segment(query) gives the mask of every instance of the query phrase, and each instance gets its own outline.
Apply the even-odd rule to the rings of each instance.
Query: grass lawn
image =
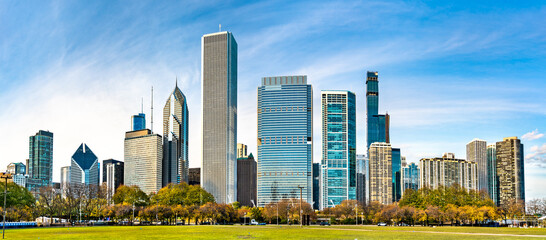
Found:
[[[340,226],[314,226],[301,228],[297,226],[278,226],[274,225],[262,226],[243,226],[235,225],[233,226],[116,226],[58,228],[7,229],[6,234],[6,239],[136,239],[259,239],[410,239],[414,240],[423,239],[537,239],[546,239],[546,229],[487,228],[457,227],[410,227]]]

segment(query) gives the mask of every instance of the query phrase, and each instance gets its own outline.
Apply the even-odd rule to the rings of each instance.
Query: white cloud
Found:
[[[534,129],[536,130],[527,133],[522,136],[521,139],[526,140],[530,140],[528,141],[539,139],[545,136],[543,135],[545,134],[538,132],[538,129]]]
[[[526,164],[527,163],[532,164],[539,167],[546,168],[546,143],[543,144],[543,145],[539,147],[538,145],[532,146],[530,149],[531,152],[525,155]]]

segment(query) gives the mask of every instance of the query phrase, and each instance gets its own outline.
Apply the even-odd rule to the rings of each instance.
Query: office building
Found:
[[[103,159],[102,182],[106,184],[107,190],[107,198],[109,202],[113,197],[117,188],[124,183],[124,162],[112,159],[104,160]]]
[[[320,206],[320,174],[321,170],[320,163],[313,163],[312,166],[312,170],[313,170],[312,174],[313,178],[313,194],[312,205],[313,209],[318,210]]]
[[[503,141],[496,143],[496,168],[498,180],[498,202],[499,206],[508,206],[512,200],[521,201],[525,204],[525,193],[524,170],[524,156],[523,145],[518,137],[509,137],[503,139]]]
[[[366,81],[366,98],[367,132],[367,149],[369,149],[370,145],[375,142],[381,142],[390,143],[389,134],[389,126],[390,120],[388,114],[382,115],[378,113],[379,105],[379,97],[378,76],[378,72],[372,72],[368,71]]]
[[[22,187],[26,187],[26,184],[28,179],[28,175],[20,174],[16,174],[12,175],[12,181],[18,185]]]
[[[252,153],[246,157],[238,158],[237,163],[237,201],[243,206],[247,206],[252,207],[256,206],[257,200],[257,164],[252,154]]]
[[[313,191],[312,178],[313,145],[312,118],[312,86],[307,83],[307,76],[282,76],[278,77],[262,77],[262,84],[258,89],[257,117],[258,131],[257,135],[258,149],[258,171],[257,175],[258,181],[258,206],[262,207],[270,203],[275,203],[283,199],[300,198],[300,191],[299,187],[303,187],[302,194],[303,200],[311,204]]]
[[[46,131],[41,130],[35,135],[29,137],[29,156],[28,169],[27,173],[29,176],[27,183],[27,187],[30,191],[35,192],[41,187],[46,186],[50,186],[52,182],[53,164],[53,133]]]
[[[355,94],[349,91],[321,91],[322,107],[322,174],[321,208],[332,207],[339,204],[344,200],[356,200],[356,101]]]
[[[368,158],[363,154],[357,154],[356,157],[356,172],[357,176],[356,177],[357,183],[356,198],[361,204],[365,205],[367,202],[367,191],[368,181],[367,179],[369,175],[368,172]]]
[[[188,180],[189,178],[188,184],[191,185],[200,185],[200,168],[189,168],[189,173]]]
[[[188,182],[188,172],[189,166],[188,151],[189,113],[187,105],[187,101],[185,95],[181,92],[176,83],[174,90],[169,96],[163,109],[163,155],[162,172],[163,176],[162,183],[165,186],[170,183],[177,184],[181,182]]]
[[[146,124],[145,115],[144,113],[140,113],[136,115],[133,115],[132,118],[132,131],[136,131],[146,129]]]
[[[392,148],[392,180],[393,188],[392,186],[393,192],[393,201],[398,202],[400,199],[402,194],[401,189],[401,169],[402,171],[401,164],[401,153],[399,148]]]
[[[6,173],[14,175],[19,174],[25,175],[26,173],[26,166],[21,162],[17,163],[12,163],[8,164]]]
[[[411,163],[405,167],[402,168],[402,187],[401,191],[403,196],[404,193],[406,189],[412,189],[417,191],[419,188],[420,174],[420,170],[417,164],[413,163]]]
[[[471,162],[475,162],[477,164],[478,190],[483,190],[488,191],[488,181],[487,158],[487,144],[485,140],[474,139],[466,145],[466,160]]]
[[[162,186],[162,164],[163,154],[162,143],[163,139],[160,135],[152,133],[148,128],[143,130],[126,132],[124,143],[124,184],[128,186],[137,186],[143,191],[148,194],[157,192]]]
[[[477,190],[477,164],[474,162],[467,161],[463,159],[456,159],[454,153],[446,153],[440,158],[424,158],[420,160],[420,187],[429,187],[435,189],[441,186],[449,187],[454,184],[456,184],[469,190]]]
[[[218,32],[202,36],[202,89],[202,159],[201,186],[215,197],[216,203],[230,203],[236,201],[237,195],[236,157],[237,139],[237,44],[231,32]]]
[[[494,202],[497,207],[498,205],[498,186],[497,167],[496,144],[492,144],[487,146],[487,164],[488,188],[488,192],[489,196]]]
[[[370,145],[369,152],[369,171],[370,175],[369,192],[369,201],[372,202],[376,201],[385,204],[391,204],[393,201],[392,160],[392,146],[388,143],[375,142]]]
[[[247,145],[240,143],[238,143],[237,146],[237,159],[242,158],[246,158],[248,157],[247,152]]]
[[[99,171],[100,171],[98,159],[96,156],[86,144],[82,143],[75,152],[72,156],[71,160],[70,177],[70,184],[94,185],[99,186]]]
[[[63,166],[65,167],[61,167],[61,176],[60,181],[61,189],[63,192],[63,197],[66,190],[70,183],[70,178],[71,174],[70,169],[71,171],[71,166]]]

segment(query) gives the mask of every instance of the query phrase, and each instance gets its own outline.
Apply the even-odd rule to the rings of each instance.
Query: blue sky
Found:
[[[320,161],[320,90],[330,89],[351,90],[357,94],[358,153],[365,153],[365,74],[367,70],[380,71],[380,111],[391,114],[391,141],[411,163],[421,158],[439,156],[444,152],[454,152],[458,157],[465,158],[465,145],[474,138],[486,139],[489,144],[510,136],[524,137],[526,159],[526,189],[528,199],[546,196],[546,189],[539,184],[546,180],[546,23],[546,4],[536,1],[460,1],[453,3],[433,1],[282,1],[260,2],[200,1],[91,1],[1,1],[0,7],[0,130],[5,137],[0,140],[0,166],[28,158],[28,137],[41,129],[54,131],[54,180],[58,181],[61,166],[69,165],[71,156],[82,142],[87,143],[100,159],[123,159],[123,132],[130,130],[130,115],[140,112],[141,97],[149,121],[150,87],[154,85],[154,131],[161,132],[162,108],[178,76],[178,84],[188,99],[190,114],[190,166],[200,166],[201,91],[200,87],[201,35],[217,31],[219,23],[224,30],[233,32],[239,46],[238,141],[249,145],[249,151],[256,151],[256,92],[262,76],[306,74],[314,89],[314,162]]]

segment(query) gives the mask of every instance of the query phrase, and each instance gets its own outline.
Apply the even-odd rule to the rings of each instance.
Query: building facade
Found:
[[[29,137],[29,156],[28,169],[27,173],[29,176],[27,187],[30,191],[37,191],[40,187],[45,186],[49,186],[52,184],[53,162],[53,133],[46,131],[41,130],[35,135]]]
[[[417,164],[413,163],[410,163],[410,164],[403,168],[402,171],[402,196],[406,189],[410,189],[417,190],[419,189],[420,177],[420,170]]]
[[[242,158],[246,158],[248,157],[247,150],[247,145],[240,143],[238,143],[237,146],[237,159]]]
[[[8,164],[6,173],[14,175],[19,174],[26,175],[26,165],[21,162],[17,163],[12,163]]]
[[[257,164],[251,152],[249,156],[241,158],[238,158],[237,163],[237,201],[243,206],[247,206],[251,207],[256,206],[257,200]]]
[[[18,185],[22,187],[26,187],[28,176],[29,175],[21,174],[15,174],[13,175],[12,176],[12,181]]]
[[[487,163],[487,144],[485,140],[474,139],[466,145],[466,160],[471,162],[475,162],[477,165],[478,189],[479,190],[483,190],[488,191],[489,189],[488,187],[489,183]]]
[[[70,174],[71,166],[63,166],[65,167],[61,167],[61,175],[60,182],[62,191],[63,189],[63,195],[64,193],[64,192],[69,185],[70,183]]]
[[[237,44],[231,32],[219,32],[202,36],[202,116],[202,159],[201,186],[215,197],[217,203],[230,203],[235,201],[237,197],[236,155],[237,131]]]
[[[162,173],[163,177],[162,181],[163,186],[172,183],[188,182],[189,161],[188,154],[189,144],[188,140],[189,126],[189,112],[185,95],[180,90],[176,84],[174,89],[167,100],[163,109],[163,154]]]
[[[420,160],[420,187],[429,187],[435,189],[441,186],[449,187],[454,184],[456,184],[469,190],[477,190],[477,164],[474,162],[467,161],[463,159],[456,159],[454,153],[445,153],[442,158],[424,158]]]
[[[262,85],[258,89],[258,101],[257,105],[258,117],[257,147],[258,151],[258,171],[257,175],[258,183],[258,206],[262,207],[270,203],[275,203],[283,199],[300,198],[300,191],[299,187],[303,187],[303,200],[312,204],[313,185],[312,180],[313,143],[312,120],[312,86],[307,83],[307,76],[281,76],[279,77],[262,77]]]
[[[312,164],[313,168],[312,166],[313,173],[312,171],[313,177],[313,198],[312,203],[313,209],[318,210],[320,206],[320,176],[321,168],[320,163],[314,163]]]
[[[162,163],[163,155],[162,142],[163,140],[161,136],[157,134],[153,134],[148,128],[143,130],[126,132],[124,143],[124,184],[128,186],[137,186],[143,191],[148,194],[157,192],[162,186]]]
[[[98,159],[96,156],[86,144],[82,143],[75,152],[72,156],[71,160],[70,177],[70,183],[73,184],[92,185],[99,186],[99,171],[100,171]]]
[[[200,185],[200,172],[201,168],[189,168],[189,173],[188,180],[189,178],[188,184],[191,185]]]
[[[369,152],[369,171],[370,175],[369,192],[369,201],[372,202],[376,201],[385,204],[391,204],[393,201],[392,160],[392,146],[388,143],[375,142],[370,145]]]
[[[107,190],[107,200],[110,202],[114,195],[116,190],[119,186],[124,184],[124,162],[112,159],[103,160],[102,169],[103,167],[102,176],[102,182],[106,184]]]
[[[366,81],[366,95],[367,135],[367,149],[369,149],[370,145],[375,142],[383,142],[388,143],[390,142],[389,135],[389,124],[390,122],[388,114],[382,115],[378,114],[379,104],[378,72],[372,72],[368,71]]]
[[[365,205],[367,202],[367,193],[368,179],[367,179],[369,175],[368,172],[368,158],[363,154],[357,154],[356,157],[356,177],[357,183],[356,194],[356,198],[361,204]]]
[[[489,196],[494,202],[497,207],[498,205],[498,186],[497,167],[496,144],[492,144],[487,146],[487,156],[488,188],[488,192]]]
[[[331,91],[321,91],[322,107],[322,170],[321,175],[322,179],[321,194],[321,208],[333,207],[339,204],[344,200],[356,200],[356,113],[356,101],[355,94],[349,91]]]
[[[132,118],[132,131],[136,131],[146,129],[146,124],[145,115],[144,113],[140,113],[136,115],[133,115]]]
[[[402,166],[401,159],[401,152],[399,148],[392,148],[392,177],[393,201],[397,203],[400,199],[402,194],[401,187],[401,179],[402,169],[401,164]]]
[[[523,145],[518,137],[509,137],[503,139],[503,141],[496,143],[496,168],[498,180],[498,202],[499,206],[509,206],[513,200],[525,202],[524,162],[524,156]]]

